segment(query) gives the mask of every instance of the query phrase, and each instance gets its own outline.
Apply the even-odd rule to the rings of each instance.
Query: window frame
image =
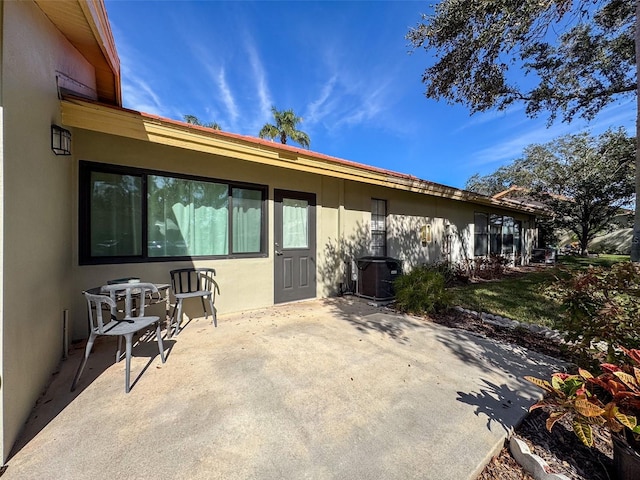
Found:
[[[375,198],[371,197],[371,210],[370,231],[371,239],[369,247],[369,251],[372,256],[381,257],[386,257],[388,252],[387,232],[388,232],[387,226],[388,204],[386,199]],[[376,208],[376,213],[373,212],[373,201],[382,203],[384,206],[384,230],[376,229],[375,231],[372,227],[374,220],[374,214],[379,221],[380,214],[378,213],[378,208]],[[379,246],[374,245],[374,237],[383,239],[382,245],[383,255],[378,255],[373,251],[379,249]]]
[[[493,255],[499,255],[508,257],[521,255],[522,247],[521,243],[522,233],[522,221],[511,215],[474,211],[474,257],[485,257]],[[478,222],[476,221],[479,216],[485,217],[486,227],[486,232],[478,232]],[[478,238],[482,236],[485,239],[486,247],[484,254],[478,254]],[[501,251],[497,252],[491,248],[495,245],[499,245]],[[512,227],[512,233],[508,233],[508,227]],[[505,245],[510,245],[507,248],[511,251],[505,251]]]
[[[489,239],[489,214],[482,212],[474,212],[474,257],[480,257],[489,255],[490,248]],[[484,218],[484,231],[479,231],[477,218],[481,216]],[[481,245],[482,249],[485,253],[479,254],[477,253],[479,249],[479,238],[483,238],[483,245]]]
[[[258,184],[157,170],[80,160],[78,177],[79,181],[78,189],[79,193],[78,218],[78,239],[79,265],[86,265],[140,263],[171,262],[197,259],[198,260],[244,258],[268,258],[269,233],[268,228],[268,210],[269,190],[267,185]],[[169,256],[153,257],[148,255],[148,177],[153,175],[186,180],[223,184],[227,185],[229,203],[228,214],[228,237],[229,253],[222,255],[199,255]],[[141,255],[119,256],[91,256],[91,176],[92,172],[123,175],[137,176],[141,178],[142,187],[141,198],[141,231],[142,251]],[[234,189],[244,189],[260,191],[262,197],[261,208],[260,252],[238,253],[233,253],[233,198],[232,194]]]

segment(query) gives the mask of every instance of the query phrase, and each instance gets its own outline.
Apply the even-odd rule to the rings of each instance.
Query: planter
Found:
[[[632,448],[623,436],[612,434],[613,446],[614,462],[618,480],[635,480],[640,479],[640,453]]]

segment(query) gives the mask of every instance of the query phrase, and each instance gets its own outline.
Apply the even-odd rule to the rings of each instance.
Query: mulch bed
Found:
[[[524,440],[534,454],[538,455],[549,464],[550,473],[563,474],[572,479],[581,480],[608,480],[615,478],[613,466],[611,439],[608,431],[604,429],[594,429],[595,444],[593,448],[585,447],[573,432],[570,424],[566,421],[557,422],[551,433],[547,431],[545,425],[547,414],[539,409],[530,413],[515,430],[515,435]],[[573,357],[564,345],[523,328],[509,329],[484,323],[477,317],[451,310],[446,313],[431,316],[431,321],[453,328],[461,328],[500,341],[519,345],[550,356],[571,362]],[[494,457],[477,479],[480,480],[507,480],[516,479],[533,480],[532,476],[528,475],[512,457],[506,445],[498,456]]]

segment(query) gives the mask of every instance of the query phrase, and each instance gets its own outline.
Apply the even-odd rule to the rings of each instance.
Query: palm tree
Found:
[[[295,114],[292,109],[283,111],[279,111],[272,105],[272,111],[275,121],[275,125],[268,123],[264,125],[258,134],[260,138],[267,138],[274,139],[279,137],[282,144],[286,144],[288,138],[299,144],[305,148],[309,148],[310,142],[309,136],[304,132],[296,129],[297,124],[304,120]]]
[[[185,122],[191,124],[198,126],[201,126],[209,128],[216,130],[221,130],[221,126],[216,122],[212,122],[204,124],[200,122],[200,121],[197,116],[191,115],[184,115],[183,117]]]

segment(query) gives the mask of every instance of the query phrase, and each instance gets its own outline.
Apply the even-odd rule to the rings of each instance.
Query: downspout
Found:
[[[339,179],[338,197],[338,208],[337,231],[337,238],[336,238],[338,253],[338,258],[342,260],[340,272],[342,280],[338,283],[346,282],[348,273],[346,265],[346,260],[344,257],[344,224],[345,220],[344,216],[344,195],[345,183],[344,179]],[[345,284],[342,289],[346,288]]]
[[[9,454],[5,437],[5,417],[4,400],[5,396],[4,379],[4,230],[4,119],[4,71],[3,66],[4,54],[4,12],[5,4],[4,0],[0,0],[0,451],[2,454],[1,463],[3,465]]]

